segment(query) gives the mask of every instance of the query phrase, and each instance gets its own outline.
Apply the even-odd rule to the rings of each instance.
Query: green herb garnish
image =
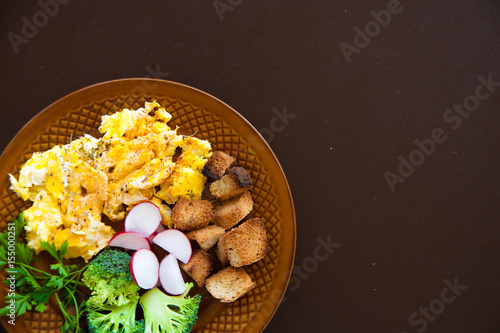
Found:
[[[4,282],[9,290],[6,300],[7,305],[0,309],[0,316],[8,316],[14,311],[16,316],[20,316],[30,310],[44,312],[52,294],[57,301],[64,318],[64,323],[60,328],[61,332],[81,332],[79,325],[80,318],[85,307],[84,294],[77,289],[80,285],[85,286],[80,280],[85,268],[78,265],[65,265],[62,260],[68,249],[67,240],[62,244],[58,252],[55,243],[41,242],[42,247],[57,261],[50,265],[50,272],[46,272],[37,268],[32,264],[38,260],[34,258],[34,252],[25,244],[18,241],[20,234],[24,227],[25,221],[22,213],[9,224],[4,232],[0,234],[0,269],[5,269],[7,278]],[[13,301],[16,305],[12,311],[12,307]]]

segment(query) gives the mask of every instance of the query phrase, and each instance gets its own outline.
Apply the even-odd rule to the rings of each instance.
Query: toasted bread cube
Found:
[[[207,226],[214,217],[212,204],[210,201],[204,200],[191,199],[181,198],[175,205],[172,210],[171,219],[174,228],[184,231],[198,229]]]
[[[209,188],[210,193],[218,199],[218,200],[223,201],[230,199],[252,188],[253,184],[252,178],[248,172],[244,168],[240,167],[234,167],[229,170],[227,174],[220,179],[212,183]]]
[[[241,221],[252,211],[254,204],[250,191],[247,191],[229,200],[223,202],[219,205],[214,208],[214,223],[219,226],[227,230],[231,228]]]
[[[203,170],[203,174],[209,178],[214,179],[212,180],[217,180],[221,179],[228,169],[232,167],[236,162],[236,158],[222,151],[214,151],[213,153],[206,163]]]
[[[206,287],[207,289],[213,297],[218,299],[222,302],[228,303],[233,302],[244,295],[256,286],[243,268],[228,267],[211,276],[206,281]]]
[[[201,249],[199,249],[194,251],[190,259],[187,264],[181,263],[180,261],[180,266],[187,274],[193,278],[199,287],[204,287],[206,280],[210,275],[214,269],[215,265],[215,259],[212,255]]]
[[[206,251],[208,250],[216,244],[220,236],[225,233],[225,229],[215,225],[210,225],[205,227],[185,233],[188,239],[196,241],[201,248]]]
[[[260,260],[266,256],[269,250],[269,244],[267,238],[266,228],[263,222],[258,218],[254,218],[244,222],[239,226],[227,232],[219,238],[218,245],[218,250],[222,255],[226,254],[231,266],[238,267],[249,265]]]
[[[219,261],[220,262],[222,267],[229,265],[229,261],[227,253],[225,247],[221,246],[217,246],[216,248],[215,246],[215,252]]]

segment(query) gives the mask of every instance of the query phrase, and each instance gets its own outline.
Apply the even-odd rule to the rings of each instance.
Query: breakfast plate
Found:
[[[47,150],[58,144],[64,144],[74,138],[87,134],[95,134],[103,115],[112,114],[125,108],[136,109],[156,99],[172,116],[170,123],[184,133],[196,133],[197,137],[211,142],[213,150],[222,150],[236,157],[240,165],[249,171],[254,181],[252,192],[255,205],[250,217],[259,217],[265,222],[270,249],[268,255],[262,260],[245,268],[257,286],[243,297],[232,303],[223,303],[211,297],[205,289],[195,289],[202,297],[197,322],[192,332],[208,333],[225,332],[229,333],[244,332],[253,333],[262,332],[276,311],[285,293],[293,266],[296,241],[296,225],[293,201],[287,181],[279,162],[268,145],[255,128],[230,106],[203,91],[181,84],[169,81],[152,79],[122,79],[98,84],[81,89],[53,103],[27,123],[6,148],[0,158],[0,228],[4,229],[7,223],[30,206],[9,189],[8,173],[17,174],[22,166],[34,152]],[[8,318],[2,317],[2,323],[9,333],[24,332],[48,333],[57,332],[63,322],[63,318],[56,304],[49,303],[45,313],[29,312],[16,319],[15,326],[7,323]],[[1,287],[1,301],[3,305],[7,289]],[[45,261],[42,254],[41,265]]]

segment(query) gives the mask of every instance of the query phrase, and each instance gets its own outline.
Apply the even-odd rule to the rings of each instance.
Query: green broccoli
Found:
[[[201,299],[201,295],[195,295],[193,298],[186,295],[193,286],[193,283],[186,283],[186,292],[179,296],[168,296],[156,287],[143,294],[140,298],[140,303],[143,309],[145,322],[145,329],[144,333],[187,333],[191,331],[197,319],[198,310]]]
[[[135,323],[135,327],[129,332],[131,333],[144,333],[145,329],[145,323],[144,319],[139,320],[141,321],[136,321]]]
[[[89,332],[92,333],[143,333],[145,325],[144,320],[136,321],[136,311],[138,300],[134,302],[130,302],[124,306],[108,305],[102,305],[98,306],[92,305],[87,305],[87,316]]]
[[[141,288],[135,282],[129,270],[129,263],[132,257],[125,252],[117,250],[107,249],[100,253],[97,257],[88,264],[83,276],[83,281],[92,292],[87,304],[99,306],[100,305],[109,305],[122,306],[132,302],[137,302],[139,298],[138,290]]]

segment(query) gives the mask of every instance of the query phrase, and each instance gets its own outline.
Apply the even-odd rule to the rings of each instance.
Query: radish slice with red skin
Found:
[[[139,234],[134,232],[130,232],[122,231],[124,232],[119,232],[114,235],[109,242],[108,245],[114,247],[118,247],[131,250],[150,249],[150,241],[146,238]]]
[[[151,289],[157,285],[159,277],[159,263],[157,258],[155,254],[151,251],[147,249],[140,249],[134,253],[130,261],[129,268],[134,279],[137,285],[143,289]]]
[[[128,213],[125,219],[124,225],[125,231],[131,232],[135,232],[145,237],[150,237],[158,228],[160,224],[162,219],[159,208],[153,203],[148,201],[144,201],[132,207]]]
[[[186,289],[184,280],[181,273],[177,259],[171,254],[168,254],[161,262],[159,268],[159,278],[162,286],[165,292],[171,295],[180,295],[184,293]]]
[[[178,230],[174,229],[168,229],[157,234],[152,240],[152,242],[158,245],[168,252],[183,263],[187,263],[191,257],[192,253],[192,249],[191,244],[189,240],[184,233]]]
[[[156,231],[150,236],[149,235],[149,239],[151,242],[153,238],[159,233],[167,229],[162,225],[164,224],[160,224]]]

